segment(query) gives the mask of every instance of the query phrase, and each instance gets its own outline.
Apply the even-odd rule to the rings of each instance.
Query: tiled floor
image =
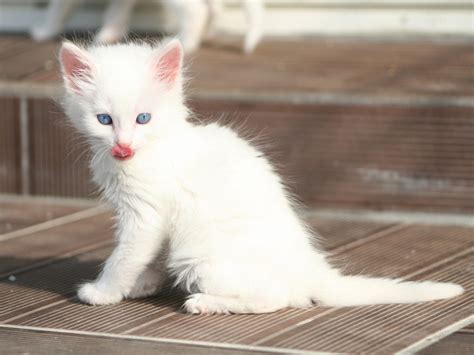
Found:
[[[132,349],[137,353],[160,351],[167,353],[224,353],[316,351],[389,353],[406,349],[417,350],[427,345],[431,336],[437,339],[464,327],[473,316],[474,304],[474,229],[457,226],[439,226],[342,220],[330,217],[313,217],[310,222],[327,238],[323,245],[332,252],[334,261],[352,273],[458,282],[466,288],[466,294],[453,300],[411,305],[392,305],[338,308],[315,307],[303,310],[288,309],[264,315],[192,316],[180,312],[183,295],[169,288],[157,296],[139,300],[126,301],[112,306],[94,307],[81,304],[74,298],[77,284],[96,275],[100,265],[112,248],[112,226],[109,212],[102,207],[83,203],[74,204],[71,200],[19,200],[0,198],[0,217],[3,224],[21,217],[23,224],[0,235],[0,341],[10,350],[23,350],[33,343],[44,353],[71,351],[81,349],[81,353],[113,353],[118,349]],[[467,328],[459,337],[469,333]]]

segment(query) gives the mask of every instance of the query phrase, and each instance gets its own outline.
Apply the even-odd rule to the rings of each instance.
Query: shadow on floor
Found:
[[[25,294],[30,294],[28,305],[34,304],[40,306],[35,300],[35,297],[41,303],[49,303],[63,300],[68,303],[81,304],[76,295],[77,289],[79,285],[90,280],[94,280],[100,271],[103,260],[98,258],[87,260],[82,256],[76,256],[51,260],[19,258],[11,256],[0,257],[0,265],[32,265],[32,268],[25,268],[21,271],[10,275],[6,275],[0,279],[0,297],[4,299],[3,295],[18,294],[20,298]],[[141,299],[131,300],[127,300],[126,303],[141,304],[152,304],[155,306],[165,305],[174,307],[178,312],[186,296],[177,289],[171,287],[171,282],[168,282],[160,293],[153,296]],[[113,306],[102,306],[105,307],[115,307]]]

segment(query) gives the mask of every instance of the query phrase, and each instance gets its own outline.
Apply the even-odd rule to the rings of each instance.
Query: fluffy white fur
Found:
[[[186,311],[192,313],[250,313],[271,312],[286,307],[309,307],[315,302],[331,306],[347,306],[383,303],[406,303],[442,299],[457,296],[463,292],[462,287],[451,283],[414,282],[343,275],[329,265],[324,254],[315,247],[312,234],[295,212],[281,179],[262,153],[230,129],[217,124],[197,125],[187,121],[188,111],[184,103],[182,72],[182,48],[177,39],[156,47],[143,44],[133,44],[80,48],[70,43],[64,43],[60,54],[66,91],[64,107],[75,126],[89,138],[93,154],[91,165],[93,179],[116,212],[118,243],[97,280],[80,287],[79,299],[93,305],[112,304],[126,298],[147,296],[158,292],[166,277],[171,276],[177,285],[190,294],[184,305]],[[115,144],[129,145],[135,154],[131,159],[123,161],[115,160],[110,153]],[[152,118],[148,124],[139,125],[134,122],[140,112],[151,112]],[[113,119],[113,125],[101,125],[96,118],[97,113],[109,113]]]
[[[222,0],[163,0],[164,4],[173,9],[179,20],[179,36],[186,52],[192,52],[199,48],[203,38],[213,34],[216,21],[222,10]],[[104,23],[96,37],[96,43],[109,44],[119,41],[126,36],[132,11],[138,0],[114,0],[110,1],[104,16]],[[62,33],[66,22],[74,8],[79,4],[81,0],[51,0],[48,9],[44,23],[31,29],[31,36],[38,41],[43,41],[51,39]],[[252,53],[262,37],[264,7],[261,0],[242,0],[247,19],[247,29],[243,49],[244,53]]]

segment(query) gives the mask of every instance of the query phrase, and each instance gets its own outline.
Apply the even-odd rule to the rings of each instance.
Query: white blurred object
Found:
[[[419,36],[430,37],[436,40],[446,38],[471,38],[473,34],[473,0],[369,0],[365,1],[351,0],[263,0],[265,6],[263,28],[263,36],[293,37],[300,36],[358,36],[378,38],[382,36],[394,37],[404,41]],[[0,31],[15,32],[23,32],[43,22],[47,0],[0,0]],[[159,5],[163,2],[152,0],[139,0],[133,14],[130,24],[131,31],[146,32],[163,32],[172,33],[177,32],[175,14]],[[209,2],[211,15],[215,19],[206,36],[217,34],[245,36],[248,25],[241,7],[243,0],[221,0],[216,3],[224,3],[220,11],[214,11],[215,1]],[[78,7],[66,25],[67,30],[86,31],[99,26],[102,22],[100,6],[108,1],[102,0],[84,0],[84,6]]]
[[[263,15],[264,9],[261,1],[249,0],[244,0],[245,8],[247,19],[247,24],[248,26],[244,46],[244,52],[249,53],[253,52],[255,48],[258,44],[261,39],[263,30]]]
[[[192,52],[199,48],[204,37],[211,38],[218,18],[222,12],[222,0],[163,0],[164,5],[174,10],[177,16],[179,25],[178,36],[181,40],[187,53]],[[103,25],[94,40],[98,43],[107,44],[116,42],[124,38],[128,32],[131,15],[137,0],[116,0],[109,2],[103,21]],[[40,25],[35,27],[30,31],[32,38],[38,41],[50,40],[63,32],[67,20],[80,0],[50,0],[45,21]],[[262,36],[264,7],[261,0],[241,0],[245,12],[247,21],[243,49],[244,53],[251,53],[258,44]]]
[[[72,11],[78,2],[78,0],[51,0],[49,4],[46,16],[46,20],[41,24],[32,28],[30,32],[32,38],[38,42],[49,40],[57,36],[62,33],[66,22]]]
[[[137,0],[113,0],[115,1],[110,1],[104,16],[103,26],[98,33],[95,39],[96,42],[101,43],[113,43],[118,41],[125,37],[128,33],[130,17]]]

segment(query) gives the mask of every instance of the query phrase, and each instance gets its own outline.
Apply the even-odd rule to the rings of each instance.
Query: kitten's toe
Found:
[[[114,291],[115,292],[100,290],[95,283],[86,283],[79,288],[78,293],[78,297],[82,302],[93,305],[107,305],[117,303],[121,301],[123,297],[121,293]]]
[[[200,293],[198,293],[190,296],[185,302],[183,306],[184,310],[188,313],[195,314],[229,314],[230,312],[226,306],[215,301],[215,300],[212,296]]]

